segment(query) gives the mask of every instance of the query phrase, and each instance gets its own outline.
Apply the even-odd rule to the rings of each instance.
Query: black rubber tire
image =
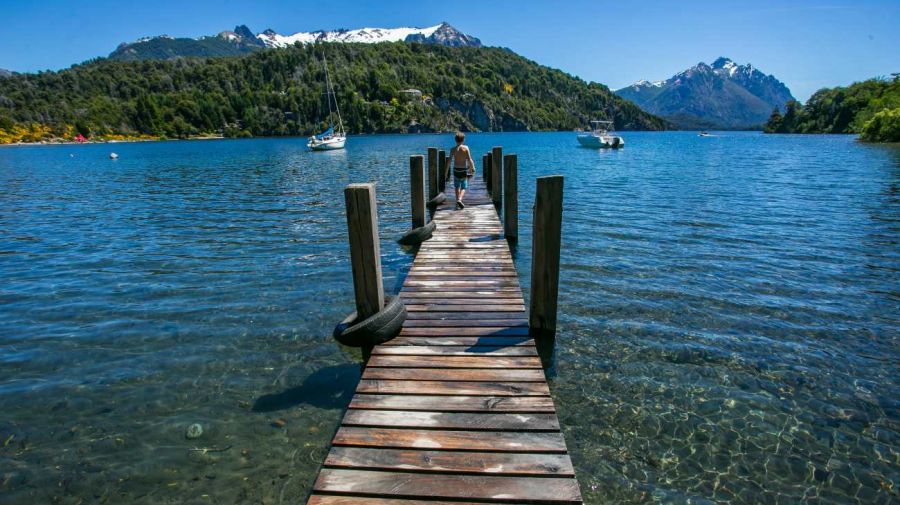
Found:
[[[333,337],[342,344],[354,347],[361,347],[375,345],[385,342],[395,337],[400,330],[407,314],[405,306],[399,296],[387,297],[384,308],[374,315],[362,321],[357,322],[357,313],[353,312],[334,328]]]
[[[436,228],[436,223],[433,220],[424,226],[406,232],[398,241],[401,245],[417,245],[431,238]]]
[[[438,194],[433,198],[427,202],[427,205],[433,207],[437,206],[443,203],[447,199],[446,194],[442,192]]]

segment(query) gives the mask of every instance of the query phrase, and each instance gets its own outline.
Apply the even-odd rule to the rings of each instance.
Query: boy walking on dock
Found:
[[[465,139],[465,134],[461,132],[457,132],[455,136],[456,146],[452,148],[446,162],[445,173],[445,179],[449,179],[450,168],[453,167],[454,185],[456,197],[456,205],[457,209],[462,209],[465,207],[463,200],[465,192],[468,187],[469,178],[473,177],[475,172],[475,164],[468,147],[463,143]]]

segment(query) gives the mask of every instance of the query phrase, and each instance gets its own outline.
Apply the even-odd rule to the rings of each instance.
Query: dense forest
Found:
[[[872,79],[845,87],[828,88],[817,91],[804,106],[795,101],[788,102],[783,114],[778,110],[774,110],[764,130],[770,133],[859,133],[863,140],[882,142],[900,142],[900,78],[888,79]]]
[[[667,122],[612,94],[608,88],[535,63],[503,48],[450,47],[410,43],[382,43],[378,44],[319,44],[261,51],[246,56],[155,61],[128,61],[94,60],[62,71],[12,75],[0,79],[0,142],[30,141],[81,134],[89,138],[138,137],[181,138],[205,134],[235,136],[306,135],[323,129],[328,113],[323,91],[324,75],[322,56],[326,55],[346,128],[350,134],[368,133],[463,130],[483,131],[558,130],[587,126],[590,119],[612,119],[618,129],[665,129]]]

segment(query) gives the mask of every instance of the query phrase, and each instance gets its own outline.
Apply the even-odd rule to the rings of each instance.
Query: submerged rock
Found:
[[[185,433],[185,437],[188,439],[196,439],[202,436],[203,432],[203,428],[201,424],[197,423],[189,425]]]

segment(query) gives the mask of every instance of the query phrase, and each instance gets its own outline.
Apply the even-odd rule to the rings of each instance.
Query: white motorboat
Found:
[[[323,62],[325,70],[325,74],[326,100],[328,103],[329,114],[328,121],[332,121],[332,117],[336,112],[337,118],[337,131],[331,126],[325,131],[319,134],[310,137],[307,144],[308,148],[315,151],[319,151],[343,149],[346,143],[346,136],[339,110],[335,93],[328,73],[327,62],[323,54]],[[332,109],[332,98],[334,102],[334,109]]]
[[[591,120],[592,130],[590,131],[578,133],[577,138],[580,145],[584,147],[597,148],[620,148],[624,147],[624,139],[620,136],[613,134],[613,121],[607,121]]]

